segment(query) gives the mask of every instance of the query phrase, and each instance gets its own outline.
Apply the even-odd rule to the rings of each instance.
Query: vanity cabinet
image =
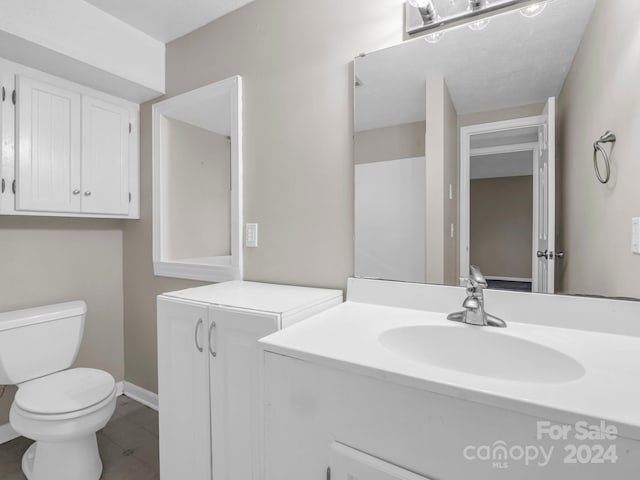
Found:
[[[73,83],[0,60],[0,78],[3,90],[2,115],[2,148],[0,214],[122,218],[138,218],[138,172],[139,168],[138,131],[139,106]]]
[[[261,433],[259,390],[259,339],[342,302],[342,292],[338,291],[235,281],[164,294],[158,298],[158,360],[160,447],[160,470],[162,480],[177,480],[185,478],[196,480],[222,479],[227,480],[250,480],[258,477],[259,454]]]

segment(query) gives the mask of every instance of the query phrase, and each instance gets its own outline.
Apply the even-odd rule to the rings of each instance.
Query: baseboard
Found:
[[[532,278],[520,278],[516,277],[494,276],[485,276],[486,280],[502,281],[521,282],[530,283],[532,282]]]
[[[11,426],[9,423],[0,426],[0,444],[6,443],[20,436]]]
[[[123,394],[128,397],[136,401],[157,411],[158,409],[158,395],[155,393],[138,386],[129,382],[123,381]]]

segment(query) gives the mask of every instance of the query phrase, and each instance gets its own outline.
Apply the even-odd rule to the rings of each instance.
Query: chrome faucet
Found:
[[[460,312],[453,313],[447,316],[448,320],[464,323],[477,326],[489,326],[503,328],[507,326],[503,320],[487,313],[484,308],[484,296],[483,291],[489,285],[479,268],[475,266],[470,266],[470,276],[467,282],[467,296],[462,305],[465,310]]]

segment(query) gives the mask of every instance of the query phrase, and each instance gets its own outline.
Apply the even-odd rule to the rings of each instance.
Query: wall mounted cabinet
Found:
[[[342,302],[342,292],[338,291],[234,281],[165,294],[158,298],[158,345],[160,428],[160,467],[162,480],[176,480],[187,478],[194,480],[250,480],[259,478],[260,420],[258,339]]]
[[[139,141],[138,136],[139,106],[67,81],[0,60],[0,78],[4,92],[2,106],[2,163],[0,167],[3,188],[0,197],[0,214],[121,218],[139,218]]]

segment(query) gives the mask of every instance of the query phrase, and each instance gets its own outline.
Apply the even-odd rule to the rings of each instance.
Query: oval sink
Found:
[[[489,327],[462,326],[416,326],[404,327],[388,330],[379,335],[379,341],[387,349],[395,354],[410,360],[438,367],[481,376],[514,381],[545,383],[569,382],[581,378],[585,372],[583,366],[571,357],[558,351],[540,344],[494,331]]]

